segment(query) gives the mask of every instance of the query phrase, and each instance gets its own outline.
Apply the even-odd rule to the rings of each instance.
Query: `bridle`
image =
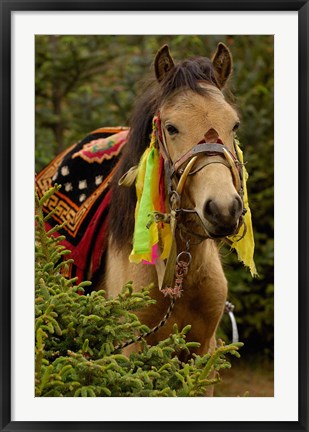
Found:
[[[160,112],[155,117],[157,132],[157,141],[160,153],[164,160],[165,179],[169,200],[170,208],[175,209],[178,215],[186,213],[196,214],[204,232],[202,236],[194,232],[190,231],[192,235],[201,239],[212,238],[205,225],[203,216],[201,210],[197,208],[189,209],[181,207],[182,196],[187,178],[195,174],[207,166],[215,163],[222,164],[231,170],[232,177],[234,186],[242,202],[243,212],[238,223],[237,230],[234,234],[238,232],[243,223],[243,217],[246,211],[243,200],[244,194],[242,164],[239,158],[235,142],[233,140],[234,154],[223,144],[215,130],[211,129],[205,134],[204,139],[194,146],[177,160],[173,162],[170,156],[166,140],[165,132],[161,123]]]
[[[192,257],[189,250],[190,246],[190,239],[186,238],[188,235],[197,238],[196,244],[212,237],[208,232],[203,221],[203,217],[200,210],[196,208],[192,209],[182,208],[181,203],[187,177],[195,174],[208,165],[215,163],[223,164],[231,170],[234,186],[241,199],[243,206],[243,210],[235,235],[244,223],[243,217],[246,212],[244,205],[244,189],[242,167],[235,142],[233,144],[235,155],[223,144],[215,130],[211,128],[205,135],[205,139],[194,146],[174,163],[171,159],[166,142],[165,134],[160,119],[160,112],[153,119],[156,125],[156,141],[160,153],[164,160],[165,181],[170,205],[169,212],[164,214],[156,212],[149,225],[154,222],[162,222],[170,224],[173,241],[166,264],[159,260],[156,264],[156,268],[160,291],[166,296],[170,298],[170,304],[162,320],[146,334],[140,336],[136,339],[132,339],[119,345],[114,349],[121,349],[156,332],[164,325],[171,315],[177,299],[181,296],[183,279],[188,272]],[[184,213],[195,213],[204,231],[204,235],[188,230],[184,224],[180,223],[180,216]],[[233,341],[238,341],[237,327],[233,312],[234,305],[226,301],[225,310],[230,316],[233,329]],[[177,254],[176,237],[176,226],[179,231],[180,236],[186,244],[185,250]],[[123,180],[130,171],[121,178],[119,184],[123,184]],[[206,156],[206,160],[199,162],[202,156]],[[246,234],[246,227],[244,224],[244,232],[240,239]],[[223,240],[228,241],[225,237]]]

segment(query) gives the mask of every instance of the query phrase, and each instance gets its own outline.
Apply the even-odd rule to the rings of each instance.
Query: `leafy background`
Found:
[[[226,247],[222,252],[222,258],[229,283],[229,298],[234,304],[241,339],[245,344],[242,353],[243,358],[261,362],[271,362],[273,357],[274,331],[273,327],[274,309],[274,243],[273,239],[274,165],[273,155],[274,137],[273,112],[274,90],[274,41],[272,35],[237,36],[233,35],[151,36],[66,36],[46,35],[36,37],[36,170],[38,171],[62,150],[82,138],[89,132],[101,126],[127,125],[130,113],[143,82],[153,74],[153,60],[156,52],[164,43],[168,44],[175,60],[196,56],[211,56],[220,40],[228,45],[234,58],[234,73],[229,85],[228,97],[240,112],[241,126],[238,135],[242,144],[250,178],[248,185],[250,204],[252,211],[256,245],[255,259],[259,277],[253,279]],[[224,317],[220,330],[221,336],[230,337],[228,318]]]

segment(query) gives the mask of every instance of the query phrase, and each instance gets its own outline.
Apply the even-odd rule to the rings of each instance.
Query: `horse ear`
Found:
[[[156,55],[154,63],[156,77],[159,82],[161,82],[169,71],[174,67],[174,62],[170,54],[169,49],[167,45],[163,45],[159,50]]]
[[[216,51],[213,56],[212,61],[214,67],[218,75],[218,81],[220,88],[223,88],[225,85],[232,72],[233,62],[231,53],[227,46],[221,42],[220,42],[217,47]]]

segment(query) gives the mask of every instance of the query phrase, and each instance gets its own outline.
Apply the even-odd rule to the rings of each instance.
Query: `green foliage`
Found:
[[[239,109],[241,120],[239,134],[249,174],[248,190],[253,219],[256,246],[255,259],[260,278],[252,280],[251,276],[227,249],[222,251],[226,275],[229,281],[230,299],[235,305],[241,338],[246,341],[246,349],[264,351],[271,355],[273,351],[273,341],[274,243],[273,239],[274,163],[273,89],[274,85],[274,38],[270,35],[227,35],[188,36],[184,35],[164,36],[123,35],[107,36],[36,36],[36,166],[37,172],[62,150],[82,138],[90,131],[102,126],[126,125],[136,98],[141,90],[139,84],[153,74],[152,63],[156,52],[164,43],[168,43],[175,60],[196,56],[211,56],[220,40],[230,47],[234,61],[234,73],[229,86],[236,97],[226,94]]]
[[[154,302],[149,295],[149,288],[134,293],[131,282],[127,284],[117,298],[106,299],[103,291],[95,291],[88,295],[83,295],[84,288],[89,282],[76,285],[76,279],[67,280],[60,271],[71,262],[62,258],[69,252],[59,243],[64,237],[56,237],[57,228],[45,233],[44,222],[49,216],[44,218],[41,205],[55,191],[54,187],[40,199],[36,196],[36,255],[35,278],[35,333],[36,341],[35,350],[36,396],[79,396],[83,397],[108,396],[199,396],[204,394],[207,387],[220,381],[219,370],[231,367],[225,356],[231,354],[239,357],[238,349],[242,344],[220,345],[212,355],[199,356],[195,355],[185,364],[178,359],[177,354],[184,351],[188,353],[200,344],[186,341],[186,335],[190,329],[190,325],[179,331],[175,326],[170,337],[155,346],[148,346],[144,340],[141,351],[126,358],[116,346],[122,342],[146,333],[149,329],[140,323],[134,312]]]

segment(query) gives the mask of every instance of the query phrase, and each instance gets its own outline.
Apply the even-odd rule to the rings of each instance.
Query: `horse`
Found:
[[[170,207],[176,209],[177,226],[173,234],[173,239],[176,256],[181,256],[189,269],[186,275],[182,274],[182,295],[174,301],[173,309],[169,317],[163,325],[146,338],[151,345],[169,336],[175,323],[181,328],[190,323],[191,329],[188,339],[200,343],[200,347],[193,351],[199,355],[214,351],[216,344],[216,331],[224,311],[228,288],[218,250],[218,241],[236,233],[240,227],[245,209],[243,203],[234,137],[240,122],[236,109],[226,100],[223,91],[232,73],[233,63],[231,52],[225,44],[219,43],[211,60],[205,57],[194,58],[175,63],[166,44],[157,53],[154,60],[155,77],[149,84],[138,101],[132,114],[128,139],[119,166],[111,184],[112,198],[109,213],[109,231],[105,270],[95,289],[105,289],[108,296],[116,296],[127,281],[133,281],[136,290],[154,284],[151,295],[155,300],[155,304],[138,313],[139,319],[150,328],[155,327],[168,309],[170,302],[169,295],[163,295],[159,287],[165,270],[157,270],[165,264],[149,265],[129,261],[134,233],[134,220],[137,199],[134,184],[125,187],[120,185],[131,168],[137,166],[149,142],[155,116],[157,123],[156,146],[164,163],[166,182],[170,188],[164,192],[170,197]],[[141,347],[137,341],[123,349],[127,355]],[[176,190],[181,181],[182,191]],[[171,204],[177,200],[176,206]],[[175,265],[175,259],[170,261]]]
[[[224,95],[233,67],[232,55],[228,47],[220,41],[211,59],[204,57],[191,58],[175,63],[166,44],[157,53],[154,60],[154,75],[137,101],[130,120],[130,128],[118,128],[114,137],[116,148],[104,140],[104,156],[111,162],[113,150],[121,155],[118,163],[112,162],[105,185],[101,171],[94,172],[94,161],[99,161],[96,170],[103,169],[97,153],[91,153],[90,142],[98,143],[97,137],[110,131],[101,129],[91,134],[89,139],[65,151],[65,158],[56,158],[45,170],[45,174],[38,177],[37,183],[43,192],[50,184],[52,176],[54,182],[62,175],[65,190],[56,198],[51,197],[46,212],[55,209],[54,217],[61,222],[68,219],[67,229],[73,242],[80,242],[78,257],[82,265],[89,261],[85,238],[90,238],[89,245],[97,235],[99,245],[105,244],[104,264],[93,279],[94,289],[105,291],[108,297],[116,297],[128,281],[132,281],[135,291],[153,284],[150,293],[155,303],[136,313],[140,321],[152,330],[144,337],[151,346],[169,336],[175,323],[180,330],[189,324],[191,328],[186,340],[199,342],[199,347],[192,349],[190,354],[202,355],[214,351],[216,344],[216,332],[226,305],[228,286],[219,254],[219,243],[223,240],[231,242],[241,233],[239,240],[253,234],[246,192],[246,174],[240,149],[235,136],[240,123],[238,112]],[[81,164],[80,155],[88,161],[88,167],[95,179],[94,193],[88,203],[85,192],[87,180],[76,182],[76,187],[66,180],[74,162]],[[100,217],[94,217],[86,232],[78,239],[77,230],[82,220],[88,224],[85,214],[99,194],[104,205],[102,214],[109,210],[102,230]],[[140,349],[140,341],[129,341],[121,346],[126,356]],[[76,205],[69,206],[73,198],[81,201],[80,214],[74,213]],[[248,263],[248,252],[245,261],[254,275],[255,270],[253,261]],[[141,238],[147,246],[147,251],[141,251]],[[187,354],[179,353],[182,360],[187,361]],[[82,164],[76,171],[84,172]],[[71,192],[69,199],[60,201]]]

